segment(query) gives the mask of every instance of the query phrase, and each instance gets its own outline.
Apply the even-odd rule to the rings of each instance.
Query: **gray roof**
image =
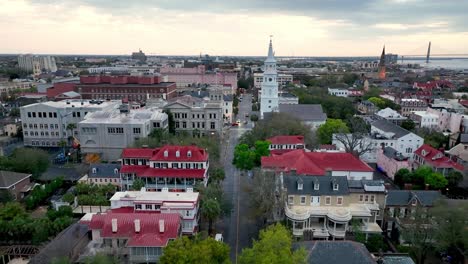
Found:
[[[0,171],[0,188],[8,188],[15,184],[16,183],[21,181],[31,176],[31,174],[20,173],[8,171]]]
[[[297,98],[297,96],[294,96],[296,95],[290,93],[284,92],[285,93],[280,93],[279,95],[280,97],[291,98]]]
[[[287,189],[288,194],[309,195],[315,196],[326,195],[345,195],[349,193],[347,177],[345,176],[305,176],[289,175],[285,175],[283,179],[284,181],[284,185]],[[337,181],[335,182],[338,183],[338,190],[333,190],[332,185],[333,181]],[[315,181],[319,183],[319,190],[314,190],[314,185]],[[303,190],[298,190],[298,182],[302,182],[303,186]]]
[[[382,192],[380,191],[374,190],[370,190],[369,186],[370,187],[381,187],[379,190],[384,187],[384,181],[382,180],[349,180],[348,183],[348,187],[350,192]],[[366,191],[365,186],[367,186],[367,190]]]
[[[391,147],[385,147],[383,151],[383,154],[387,157],[391,159],[394,159],[402,161],[403,160],[408,159],[400,154],[398,151]]]
[[[314,264],[375,264],[376,262],[365,246],[360,243],[352,241],[314,241],[310,242],[294,243],[294,248],[305,247],[308,257],[307,263]]]
[[[121,165],[119,164],[114,164],[110,163],[112,164],[94,164],[90,165],[89,173],[88,174],[88,178],[120,178],[119,172],[115,173],[115,169],[119,169],[117,170],[120,171]],[[93,173],[93,168],[95,168],[97,173]]]
[[[378,120],[372,123],[371,125],[383,131],[388,132],[394,133],[396,138],[399,138],[411,133],[411,132],[391,122],[384,119],[380,120]]]
[[[437,199],[441,197],[440,193],[437,191],[430,191],[422,190],[418,191],[410,190],[389,190],[387,195],[386,204],[388,206],[404,206],[410,204],[414,198],[418,200],[423,206],[432,206]]]
[[[461,134],[460,137],[460,143],[468,143],[468,134]]]
[[[327,117],[323,110],[321,105],[319,104],[279,104],[279,112],[288,114],[302,121],[326,121]]]

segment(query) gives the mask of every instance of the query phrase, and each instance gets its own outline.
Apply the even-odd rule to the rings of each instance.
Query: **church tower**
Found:
[[[264,66],[263,81],[261,87],[260,110],[261,120],[264,117],[264,113],[269,112],[278,112],[279,108],[278,87],[277,79],[276,58],[275,60],[272,44],[272,40],[270,39],[268,54],[268,56],[265,61]]]
[[[386,68],[385,51],[385,47],[384,45],[382,53],[380,58],[379,65],[378,70],[379,68],[378,76],[379,74],[379,79],[384,80],[386,77]]]

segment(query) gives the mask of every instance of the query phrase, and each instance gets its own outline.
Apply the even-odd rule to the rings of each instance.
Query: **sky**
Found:
[[[462,0],[0,0],[0,53],[77,54],[130,54],[140,48],[148,55],[197,55],[201,53],[216,56],[228,55],[235,56],[266,56],[269,38],[272,34],[276,56],[378,56],[385,44],[387,53],[396,53],[402,55],[425,54],[428,42],[432,40],[432,53],[468,53],[468,0]]]

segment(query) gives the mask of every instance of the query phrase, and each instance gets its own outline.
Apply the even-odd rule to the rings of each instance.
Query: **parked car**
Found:
[[[238,126],[240,125],[237,123],[232,123],[232,125],[233,127]]]

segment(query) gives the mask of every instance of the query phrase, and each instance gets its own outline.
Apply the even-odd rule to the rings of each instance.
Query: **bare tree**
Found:
[[[370,137],[367,126],[363,120],[359,118],[353,118],[347,121],[348,125],[352,133],[344,133],[341,131],[337,131],[337,133],[333,134],[333,140],[337,141],[343,145],[345,152],[350,153],[355,156],[359,158],[365,154],[374,150],[375,148],[374,144]]]

